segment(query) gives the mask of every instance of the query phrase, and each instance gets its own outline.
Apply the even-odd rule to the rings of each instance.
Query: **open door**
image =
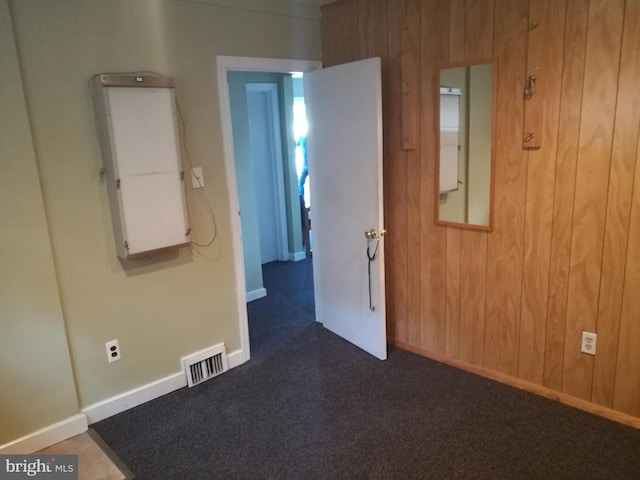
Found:
[[[311,218],[313,237],[313,259],[316,319],[330,330],[380,359],[387,359],[384,273],[382,166],[382,122],[380,58],[373,58],[312,72],[304,76],[305,100],[309,125],[307,148],[311,189]]]

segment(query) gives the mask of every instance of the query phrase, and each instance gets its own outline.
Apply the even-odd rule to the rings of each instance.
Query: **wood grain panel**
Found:
[[[466,230],[461,233],[461,250],[460,261],[461,265],[460,288],[460,319],[459,330],[460,334],[459,347],[459,357],[468,362],[480,366],[484,364],[485,329],[485,314],[487,255],[487,236],[485,232]]]
[[[378,27],[377,20],[377,3],[370,0],[358,0],[358,18],[359,58],[369,58],[379,56],[377,53],[376,31]]]
[[[571,233],[580,124],[588,18],[588,0],[573,0],[567,2],[564,50],[564,65],[562,77],[560,119],[556,140],[557,150],[554,196],[553,225],[550,261],[544,372],[544,385],[555,390],[562,390],[562,380],[567,300],[569,276],[569,261],[571,253]]]
[[[554,20],[546,15],[550,6],[548,0],[530,0],[528,43],[527,52],[527,67],[526,74],[528,79],[532,82],[529,86],[533,88],[530,95],[525,95],[525,112],[523,138],[523,148],[541,148],[543,141],[543,137],[545,101],[545,86],[547,82],[547,76],[544,59],[548,46],[547,33],[555,33],[550,28],[549,21]]]
[[[420,90],[420,56],[421,52],[420,45],[420,1],[406,0],[406,13],[404,18],[401,38],[402,52],[401,66],[402,78],[402,145],[405,150],[413,150],[417,148],[419,133],[419,124],[420,104],[419,100]]]
[[[446,302],[445,306],[446,324],[446,354],[455,357],[459,357],[460,329],[460,304],[461,300],[460,291],[461,257],[461,240],[462,230],[456,227],[447,227],[447,234],[446,245],[447,251],[446,272]],[[449,7],[449,54],[448,63],[453,64],[459,64],[464,61],[465,39],[465,0],[451,0]]]
[[[436,67],[448,60],[449,18],[448,2],[444,0],[423,0],[421,4],[422,22],[422,74],[422,86],[425,93],[421,98],[422,121],[422,148],[420,177],[421,189],[420,207],[423,214],[421,225],[421,245],[419,258],[421,269],[421,290],[422,348],[444,354],[446,348],[446,316],[445,312],[446,290],[446,227],[436,226],[433,214],[435,210],[436,167],[437,151],[436,133],[438,129],[436,122],[437,97],[436,93],[439,86],[439,74]]]
[[[460,358],[478,365],[483,365],[484,350],[486,275],[487,232],[462,230],[460,234],[460,318],[458,327],[460,336],[458,344]],[[482,16],[477,9],[476,3],[466,1],[465,5],[464,20],[464,50],[462,60],[467,63],[486,61],[494,57],[493,48],[493,41],[479,41],[479,35],[485,34],[493,40],[494,10],[494,1],[485,2],[484,6],[486,10]],[[470,32],[467,31],[467,18],[469,18]],[[450,58],[453,64],[452,50],[450,47]],[[452,9],[452,14],[456,11]]]
[[[464,61],[465,45],[465,28],[466,6],[466,0],[451,0],[449,6],[449,64],[459,64]]]
[[[616,115],[608,193],[606,220],[597,326],[598,339],[596,356],[594,362],[592,401],[608,407],[613,407],[622,302],[622,297],[629,231],[634,170],[636,166],[636,149],[640,124],[640,81],[640,2],[627,2],[625,14],[620,73],[618,85]],[[640,337],[635,336],[636,345],[640,345]],[[629,366],[624,366],[623,370],[628,370]]]
[[[587,400],[591,398],[594,357],[580,353],[581,331],[595,331],[597,316],[607,193],[614,120],[624,4],[624,0],[591,0],[590,5],[583,99],[574,209],[564,356],[563,391],[571,395]]]
[[[323,66],[327,67],[344,63],[357,59],[359,43],[358,3],[354,1],[347,2],[339,2],[328,4],[322,8],[321,39],[323,54]]]
[[[496,122],[494,158],[495,187],[494,196],[494,230],[488,239],[487,262],[487,281],[486,308],[484,365],[488,368],[517,377],[520,324],[526,171],[526,157],[521,148],[521,134],[523,122],[522,82],[526,59],[523,53],[526,49],[528,6],[525,2],[514,2],[507,0],[496,0],[495,15],[495,37],[494,52],[497,58],[499,71],[497,96],[495,106],[499,114]]]
[[[384,127],[384,180],[385,198],[388,337],[396,345],[630,425],[640,425],[640,294],[640,200],[639,136],[640,132],[640,2],[626,0],[343,0],[322,8],[323,55],[327,66],[377,54],[382,57]],[[494,168],[494,228],[490,232],[435,225],[435,193],[437,68],[446,63],[479,62],[496,57],[497,81]],[[542,7],[544,42],[541,71],[545,76],[544,142],[539,150],[523,150],[522,137],[524,122],[523,80],[526,76],[528,15],[531,2]],[[598,331],[598,354],[595,359],[578,353],[581,330]],[[416,103],[403,100],[403,72],[418,72],[418,94]],[[403,151],[403,122],[416,111],[415,150]],[[406,55],[407,31],[419,23],[421,53],[413,61]]]
[[[635,170],[629,236],[629,247],[626,266],[620,329],[614,400],[614,408],[640,418],[640,347],[640,322],[638,318],[640,309],[640,247],[640,193],[640,145],[638,145]],[[638,61],[637,55],[634,61]]]
[[[407,286],[408,282],[407,205],[407,154],[402,148],[402,116],[401,105],[402,89],[401,66],[401,35],[405,10],[398,8],[398,2],[389,0],[387,12],[388,20],[388,83],[387,90],[389,97],[388,107],[389,155],[385,160],[388,190],[384,192],[388,202],[388,209],[386,213],[388,232],[386,239],[387,270],[393,278],[392,285],[387,285],[387,296],[390,300],[387,316],[393,318],[395,339],[408,342],[408,297]]]
[[[494,42],[494,21],[497,21],[494,11],[496,2],[493,0],[466,0],[465,29],[465,52],[464,57],[466,63],[478,63],[488,60],[487,52],[493,52]]]
[[[446,303],[445,307],[446,321],[446,354],[455,357],[459,357],[460,325],[460,273],[461,267],[460,263],[461,259],[461,232],[459,228],[448,227],[446,231],[447,236],[446,245],[447,252],[446,259],[447,259],[446,266],[447,270],[446,277]]]
[[[535,19],[538,24],[538,34],[545,34],[537,39],[542,42],[538,47],[541,51],[536,61],[539,65],[539,75],[544,75],[547,88],[536,93],[538,100],[546,105],[541,121],[546,131],[546,137],[550,141],[544,143],[540,149],[528,151],[528,165],[525,225],[525,247],[524,251],[519,363],[519,378],[539,384],[543,384],[550,254],[553,216],[553,205],[557,144],[551,140],[557,134],[559,117],[563,55],[566,2],[562,0],[534,0],[539,11]]]
[[[421,242],[420,229],[411,227],[420,225],[422,217],[420,199],[421,201],[421,141],[419,132],[421,123],[420,114],[421,95],[420,86],[420,64],[421,52],[420,29],[421,18],[420,6],[421,0],[406,0],[406,13],[403,26],[402,39],[402,58],[403,90],[402,94],[403,126],[402,142],[404,149],[411,148],[407,155],[407,208],[408,278],[408,343],[417,346],[421,344],[421,329],[420,306],[421,299],[420,246]]]

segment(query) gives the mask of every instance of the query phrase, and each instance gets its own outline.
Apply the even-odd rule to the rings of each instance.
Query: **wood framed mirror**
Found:
[[[439,87],[437,93],[438,119],[436,123],[438,144],[436,167],[436,179],[438,183],[436,190],[436,223],[490,231],[493,223],[492,207],[493,187],[493,155],[495,144],[493,137],[495,118],[496,66],[495,60],[484,63],[447,66],[439,69]]]

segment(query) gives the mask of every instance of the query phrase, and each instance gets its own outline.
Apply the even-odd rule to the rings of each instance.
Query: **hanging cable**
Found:
[[[211,239],[202,245],[192,240],[191,244],[200,247],[207,247],[213,244],[217,238],[218,232],[216,216],[210,201],[207,195],[200,177],[195,176],[198,186],[200,197],[208,213],[214,230]],[[187,146],[186,135],[187,131],[183,116],[177,98],[176,99],[176,107],[181,133],[180,131],[181,146],[185,156],[189,169],[189,176],[194,169],[193,168]]]
[[[368,281],[369,303],[369,307],[371,311],[375,311],[375,307],[372,302],[372,296],[371,273],[371,265],[376,258],[378,251],[380,241],[380,237],[378,236],[375,237],[376,243],[375,248],[372,255],[370,250],[372,238],[371,236],[367,236],[367,248],[366,252],[368,260]]]

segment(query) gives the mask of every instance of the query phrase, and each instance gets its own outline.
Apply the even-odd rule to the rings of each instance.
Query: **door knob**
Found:
[[[386,233],[386,230],[382,230],[379,234],[376,229],[372,228],[364,233],[366,238],[370,239],[374,239],[378,238],[382,236]]]

